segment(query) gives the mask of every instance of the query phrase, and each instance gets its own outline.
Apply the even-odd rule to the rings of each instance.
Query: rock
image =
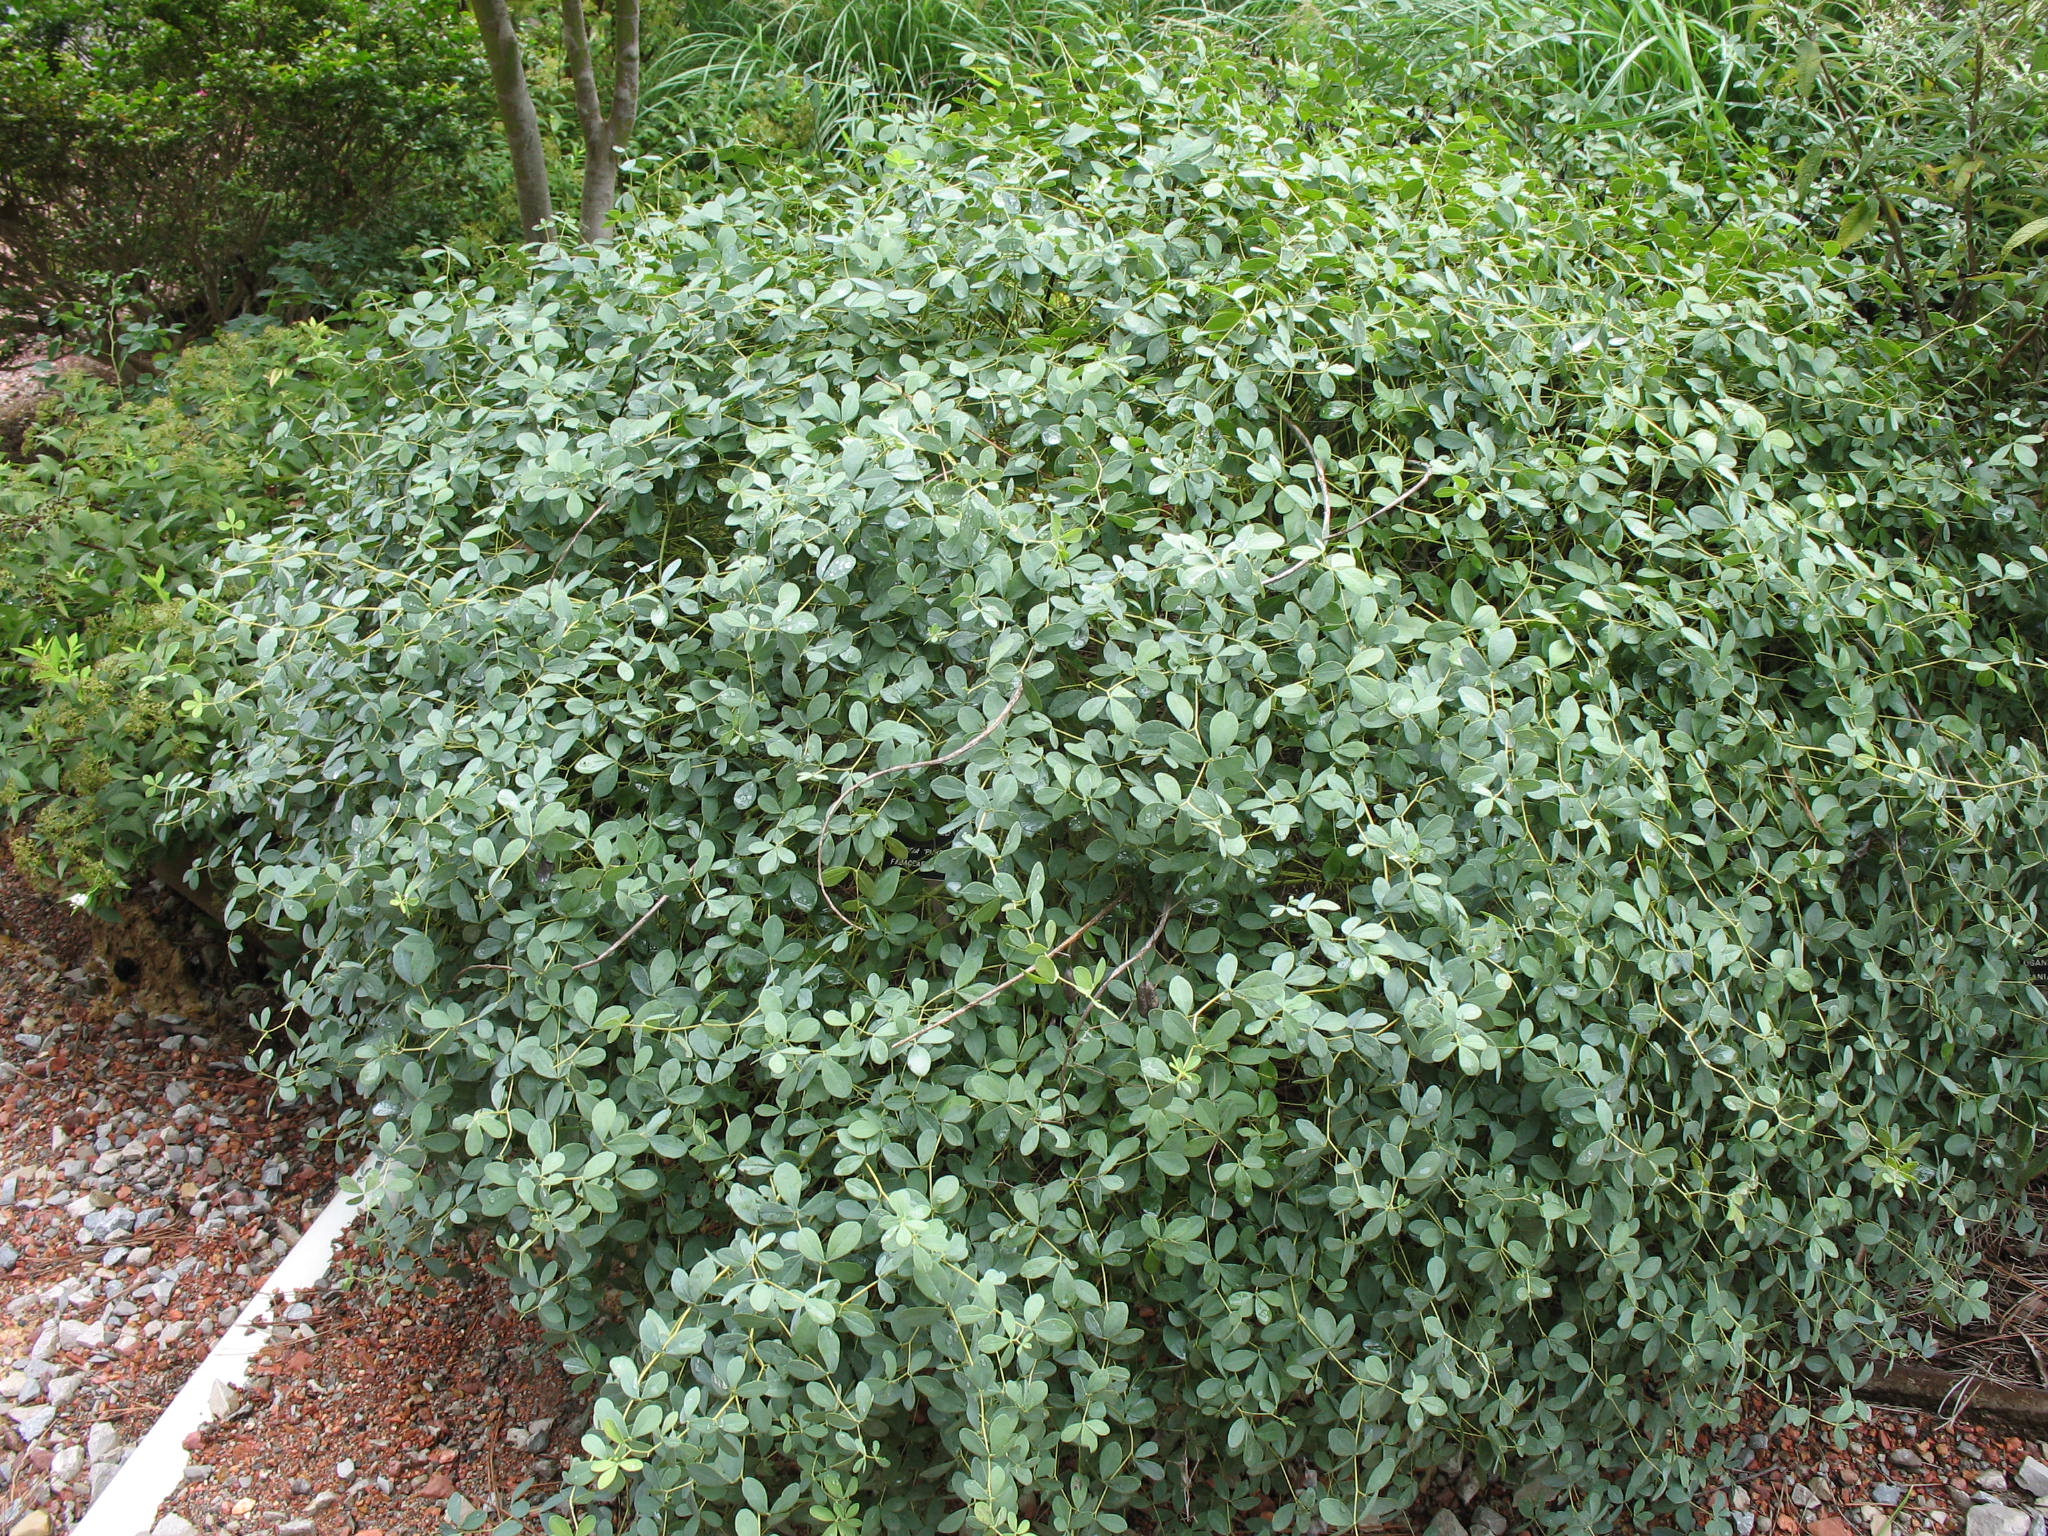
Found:
[[[1966,1528],[1966,1536],[2028,1536],[2032,1523],[2028,1513],[2000,1504],[1980,1504],[1969,1512]]]
[[[1473,1511],[1470,1526],[1471,1536],[1504,1536],[1508,1529],[1508,1523],[1506,1517],[1490,1506],[1481,1506]]]
[[[1807,1536],[1854,1536],[1854,1532],[1840,1516],[1830,1514],[1811,1521],[1806,1527]]]
[[[225,1382],[216,1381],[210,1389],[207,1404],[210,1415],[218,1419],[225,1419],[234,1413],[241,1403],[241,1395]]]
[[[1423,1532],[1423,1536],[1468,1536],[1467,1528],[1450,1510],[1440,1510]]]
[[[356,1463],[351,1459],[344,1459],[336,1464],[336,1479],[345,1485],[356,1473]]]
[[[8,1410],[8,1417],[13,1420],[24,1443],[32,1443],[48,1430],[56,1415],[55,1407],[41,1406],[32,1408]]]
[[[1730,1518],[1735,1536],[1753,1536],[1756,1525],[1757,1517],[1753,1511],[1745,1510],[1733,1513]]]
[[[436,1471],[419,1490],[419,1497],[440,1501],[447,1498],[455,1492],[453,1481],[445,1471]],[[1424,1536],[1467,1536],[1462,1525],[1445,1512],[1438,1523],[1434,1523],[1425,1531]],[[1450,1519],[1450,1526],[1439,1529],[1441,1519]]]
[[[315,1522],[309,1518],[295,1518],[284,1522],[277,1528],[278,1536],[315,1536],[316,1530]]]
[[[74,1374],[55,1378],[49,1383],[46,1393],[46,1398],[50,1405],[60,1409],[73,1398],[84,1384],[86,1379],[83,1374]]]
[[[54,1454],[49,1472],[53,1484],[70,1485],[80,1477],[85,1467],[85,1449],[76,1443],[59,1448]]]
[[[181,1081],[174,1081],[166,1086],[163,1097],[172,1109],[176,1109],[188,1101],[192,1095],[192,1089],[188,1083]]]
[[[23,1516],[9,1529],[8,1536],[52,1536],[53,1525],[50,1515],[42,1511],[34,1511]]]
[[[318,1516],[341,1503],[341,1495],[337,1491],[330,1489],[320,1493],[313,1498],[307,1507],[307,1515]]]
[[[61,1351],[94,1351],[103,1348],[105,1343],[105,1328],[99,1323],[88,1324],[77,1320],[63,1320],[56,1325],[55,1347]]]
[[[96,1422],[88,1430],[86,1440],[86,1454],[93,1463],[97,1464],[113,1455],[121,1446],[120,1430],[113,1424],[106,1422]]]
[[[516,1426],[505,1431],[506,1442],[515,1450],[537,1454],[545,1451],[554,1422],[553,1418],[543,1418],[532,1421],[522,1428]]]
[[[1988,1470],[1977,1475],[1973,1480],[1974,1486],[1981,1490],[1992,1493],[2001,1494],[2008,1491],[2009,1485],[2004,1473],[1996,1470]]]
[[[2013,1479],[2020,1488],[2036,1498],[2048,1498],[2048,1464],[2030,1455],[2023,1462]]]
[[[103,1461],[93,1464],[89,1474],[90,1496],[96,1501],[117,1475],[127,1456],[127,1451],[123,1449]]]
[[[1904,1499],[1904,1490],[1896,1485],[1878,1483],[1873,1486],[1870,1497],[1873,1503],[1880,1506],[1889,1507],[1898,1505]]]
[[[197,1528],[181,1516],[174,1514],[167,1514],[157,1522],[150,1532],[150,1536],[198,1536]]]

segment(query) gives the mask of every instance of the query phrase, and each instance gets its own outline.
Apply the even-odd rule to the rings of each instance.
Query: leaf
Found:
[[[1845,215],[1835,237],[1835,242],[1839,248],[1846,250],[1864,238],[1876,228],[1881,216],[1880,201],[1873,197],[1860,201]]]
[[[392,968],[402,982],[415,986],[422,985],[436,970],[438,963],[438,950],[433,940],[419,931],[409,931],[393,948],[391,954]]]
[[[1799,38],[1795,45],[1794,83],[1796,92],[1801,96],[1810,94],[1824,67],[1823,57],[1817,41],[1810,36]]]
[[[2012,252],[2048,233],[2048,216],[2042,216],[2029,221],[2013,234],[2000,249],[1999,255],[2001,260]]]

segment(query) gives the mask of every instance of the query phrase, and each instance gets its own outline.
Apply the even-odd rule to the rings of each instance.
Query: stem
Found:
[[[592,959],[571,967],[571,974],[590,968],[607,959],[633,938],[667,903],[669,895],[665,892],[653,905],[604,951]]]
[[[823,879],[823,861],[824,842],[832,818],[851,795],[868,784],[889,774],[943,765],[964,755],[988,739],[1010,714],[1023,696],[1032,654],[1028,653],[1020,667],[1015,689],[1001,710],[976,736],[948,753],[919,762],[886,767],[870,773],[843,788],[827,810],[821,821],[814,862],[819,889],[831,911],[848,927],[857,927],[832,898]]]
[[[579,224],[583,237],[594,244],[608,241],[607,220],[616,203],[618,170],[624,145],[630,138],[636,117],[640,85],[639,0],[617,0],[613,17],[613,73],[611,110],[608,116],[600,100],[587,17],[581,0],[562,0],[561,13],[565,56],[572,82],[585,156]]]
[[[896,1044],[907,1045],[925,1035],[946,1025],[1030,978],[1043,960],[1055,958],[1077,942],[1120,904],[1120,899],[1112,899],[1071,934],[1045,953],[1041,960],[1015,973],[980,996],[933,1021],[913,1031]]]

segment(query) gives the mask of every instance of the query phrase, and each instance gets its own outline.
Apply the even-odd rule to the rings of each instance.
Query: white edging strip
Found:
[[[241,1311],[73,1529],[72,1536],[149,1536],[163,1503],[182,1486],[190,1457],[183,1442],[217,1415],[233,1391],[245,1385],[253,1359],[267,1347],[279,1295],[309,1289],[325,1276],[337,1241],[362,1208],[361,1186],[372,1171],[367,1164],[345,1183]]]

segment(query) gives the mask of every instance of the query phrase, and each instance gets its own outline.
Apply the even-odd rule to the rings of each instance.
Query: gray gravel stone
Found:
[[[85,1443],[87,1456],[95,1465],[110,1458],[118,1451],[121,1445],[121,1436],[118,1427],[109,1422],[96,1422],[88,1430]]]
[[[88,1324],[78,1320],[63,1320],[56,1325],[56,1348],[65,1351],[79,1350],[90,1351],[101,1349],[105,1344],[105,1327],[97,1322]]]
[[[1904,1500],[1904,1490],[1895,1485],[1880,1483],[1873,1486],[1871,1493],[1871,1501],[1879,1506],[1888,1507],[1896,1506]]]
[[[92,1498],[97,1500],[117,1475],[122,1464],[128,1456],[125,1449],[105,1461],[93,1464],[89,1473],[89,1485]]]
[[[1965,1536],[2028,1536],[2032,1520],[2027,1513],[2001,1504],[1980,1504],[1969,1512]]]
[[[1440,1510],[1435,1517],[1423,1531],[1423,1536],[1468,1536],[1467,1528],[1450,1510]]]
[[[2024,1491],[2037,1498],[2048,1498],[2048,1464],[2030,1455],[2023,1462],[2013,1479]]]
[[[84,1448],[75,1443],[60,1448],[54,1454],[49,1472],[52,1482],[68,1486],[76,1482],[84,1472],[86,1459]]]
[[[198,1529],[180,1515],[168,1514],[158,1521],[152,1529],[150,1536],[199,1536]]]

